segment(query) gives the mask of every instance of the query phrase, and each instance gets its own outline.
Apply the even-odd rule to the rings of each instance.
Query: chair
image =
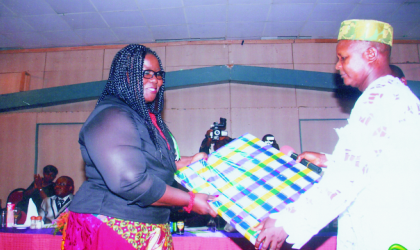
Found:
[[[7,203],[10,202],[16,205],[23,199],[23,195],[26,189],[22,188],[17,188],[10,192],[7,199]],[[17,223],[19,224],[23,224],[25,222],[26,218],[26,211],[21,211],[21,215]]]
[[[8,196],[7,201],[8,204],[10,202],[16,205],[19,202],[23,199],[23,195],[25,191],[25,189],[23,188],[16,188],[18,189],[14,189]]]

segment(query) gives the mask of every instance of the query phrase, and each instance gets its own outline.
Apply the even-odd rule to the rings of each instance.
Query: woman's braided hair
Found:
[[[144,59],[147,54],[153,54],[158,60],[160,68],[163,69],[161,61],[155,52],[145,46],[136,44],[130,44],[118,52],[114,58],[111,66],[108,80],[100,98],[98,99],[97,106],[106,96],[113,96],[118,98],[124,102],[144,119],[150,136],[155,146],[160,148],[157,138],[158,134],[157,130],[154,126],[150,117],[149,111],[155,115],[157,119],[157,123],[162,132],[169,131],[162,118],[161,114],[164,104],[165,79],[163,76],[163,83],[158,92],[154,101],[146,104],[143,89],[143,67]]]

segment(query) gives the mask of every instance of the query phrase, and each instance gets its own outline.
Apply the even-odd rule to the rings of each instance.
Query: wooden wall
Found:
[[[197,153],[205,133],[213,122],[218,122],[220,117],[227,118],[227,131],[233,139],[247,132],[261,138],[269,132],[275,136],[279,145],[291,145],[298,153],[302,150],[312,150],[330,153],[338,139],[332,128],[344,126],[348,114],[340,107],[340,102],[332,92],[328,92],[290,88],[247,85],[233,82],[166,91],[164,118],[177,139],[183,156]],[[0,198],[4,207],[8,193],[16,187],[27,187],[32,181],[35,168],[38,173],[42,173],[42,167],[48,164],[57,165],[60,175],[69,175],[75,180],[76,190],[84,180],[83,164],[77,140],[80,127],[94,108],[96,101],[83,102],[0,114]],[[182,70],[217,65],[246,65],[326,72],[335,73],[335,41],[247,41],[242,45],[237,41],[218,41],[218,42],[151,44],[147,45],[156,51],[162,61],[166,71]],[[30,74],[30,81],[26,88],[31,90],[107,79],[112,58],[122,46],[101,46],[93,47],[45,49],[0,52],[0,89],[8,93],[20,90],[21,78],[17,77],[23,72]],[[391,61],[401,67],[409,80],[420,81],[419,43],[415,42],[409,43],[398,43],[394,45]]]

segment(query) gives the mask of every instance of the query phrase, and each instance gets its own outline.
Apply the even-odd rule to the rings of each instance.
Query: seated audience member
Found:
[[[270,145],[277,149],[278,150],[279,150],[279,146],[275,139],[275,137],[271,134],[267,134],[263,136],[262,141],[268,145]]]
[[[407,85],[407,81],[405,76],[402,70],[398,66],[394,65],[389,65],[392,71],[392,76],[399,78],[403,84]]]
[[[48,165],[43,168],[43,178],[41,178],[39,174],[34,175],[34,180],[29,187],[25,190],[23,198],[17,205],[17,208],[22,211],[27,212],[29,201],[31,197],[36,206],[38,211],[43,200],[44,199],[54,195],[54,180],[58,174],[58,170],[54,165]]]
[[[55,186],[55,195],[48,197],[44,199],[41,205],[40,216],[42,216],[45,224],[52,223],[53,220],[57,219],[60,214],[68,207],[73,199],[74,185],[73,179],[67,176],[62,176],[57,179]]]

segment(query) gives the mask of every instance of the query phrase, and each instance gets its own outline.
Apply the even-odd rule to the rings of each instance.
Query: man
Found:
[[[402,70],[398,66],[394,65],[390,65],[390,67],[392,71],[392,75],[395,77],[399,78],[401,81],[402,82],[406,85],[407,85],[407,81],[405,76]]]
[[[387,249],[394,244],[400,244],[408,249],[420,249],[418,234],[420,230],[420,214],[418,208],[420,197],[417,192],[420,188],[420,182],[416,179],[420,174],[420,166],[414,158],[418,153],[420,114],[420,101],[399,79],[392,77],[389,62],[392,43],[392,28],[389,24],[372,20],[348,20],[341,23],[336,51],[338,59],[336,66],[345,84],[357,88],[363,92],[352,110],[347,126],[336,130],[339,140],[332,154],[328,155],[312,152],[305,152],[298,157],[298,161],[304,158],[318,165],[329,166],[322,180],[293,203],[277,214],[273,214],[255,229],[262,230],[256,242],[256,248],[262,243],[262,249],[279,249],[286,239],[288,243],[294,243],[293,248],[300,248],[314,235],[339,214],[338,224],[337,249]]]
[[[57,219],[60,214],[68,207],[73,199],[74,185],[72,178],[66,176],[62,176],[57,179],[55,187],[55,195],[51,197],[44,199],[41,205],[40,215],[42,216],[45,224],[52,223],[53,220]]]

